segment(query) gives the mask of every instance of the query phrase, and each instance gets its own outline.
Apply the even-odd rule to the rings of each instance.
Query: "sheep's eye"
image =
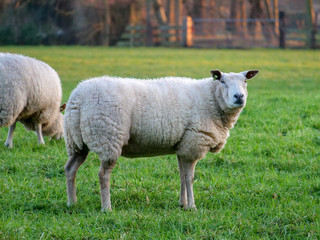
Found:
[[[245,83],[247,83],[247,80],[244,80]]]
[[[220,80],[221,83],[225,84],[225,81],[224,80]]]

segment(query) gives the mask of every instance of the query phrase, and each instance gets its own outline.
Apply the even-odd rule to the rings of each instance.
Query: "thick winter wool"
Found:
[[[10,126],[8,137],[6,143],[7,146],[12,147],[12,135],[17,121],[19,121],[29,130],[36,131],[38,135],[38,139],[39,143],[44,143],[42,134],[59,138],[63,135],[63,118],[59,106],[61,101],[62,93],[60,80],[57,73],[47,64],[38,60],[17,54],[4,53],[0,53],[0,127],[6,126]]]
[[[246,79],[253,77],[258,71],[251,71],[235,74],[236,73],[224,74],[217,70],[211,73],[218,81],[211,79],[196,80],[185,78],[170,77],[151,80],[142,80],[112,77],[107,76],[88,80],[80,83],[72,93],[66,107],[65,122],[65,137],[69,160],[65,167],[67,178],[69,204],[76,202],[74,184],[76,171],[85,159],[89,151],[98,153],[101,161],[100,175],[102,210],[111,209],[109,183],[111,171],[120,155],[131,158],[155,156],[169,154],[177,154],[181,178],[181,192],[180,203],[186,208],[195,208],[193,197],[192,183],[194,174],[194,168],[198,160],[204,157],[208,151],[219,152],[224,146],[229,135],[229,129],[233,127],[246,103],[247,92],[246,87]],[[215,76],[217,72],[219,76]]]

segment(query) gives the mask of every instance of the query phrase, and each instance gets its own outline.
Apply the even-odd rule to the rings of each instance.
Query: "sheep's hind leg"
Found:
[[[5,146],[6,146],[10,148],[14,147],[13,146],[13,133],[16,127],[16,122],[14,122],[9,128],[9,130],[5,144]]]
[[[187,204],[185,208],[186,209],[195,209],[196,211],[196,206],[194,200],[193,188],[194,172],[197,161],[184,161],[183,159],[179,158],[181,160],[179,160],[183,175],[181,178],[183,178],[185,182],[185,186],[187,194]]]
[[[67,187],[68,202],[68,206],[70,206],[76,203],[77,201],[75,185],[75,180],[77,171],[81,165],[86,159],[88,154],[88,151],[84,151],[86,152],[72,154],[65,166],[66,183]]]
[[[35,130],[37,134],[38,138],[38,143],[41,144],[45,144],[42,134],[42,125],[40,124],[35,124]]]
[[[110,191],[110,179],[112,170],[115,165],[116,161],[105,161],[101,160],[101,164],[99,174],[99,178],[101,194],[101,211],[103,212],[112,210],[111,206]]]

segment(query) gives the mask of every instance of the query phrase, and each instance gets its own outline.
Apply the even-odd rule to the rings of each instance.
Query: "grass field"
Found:
[[[142,78],[172,75],[199,78],[208,77],[211,69],[219,69],[226,72],[259,69],[261,73],[248,83],[248,102],[229,138],[224,150],[218,154],[209,154],[196,166],[194,189],[198,211],[184,211],[178,207],[180,180],[175,156],[134,159],[120,158],[112,174],[111,195],[113,212],[101,213],[98,175],[99,159],[92,153],[77,174],[78,205],[68,208],[64,172],[64,166],[67,156],[63,141],[50,141],[45,137],[46,146],[38,146],[35,134],[27,131],[19,124],[14,135],[14,149],[7,149],[4,144],[8,128],[0,129],[0,239],[320,239],[320,76],[319,72],[320,52],[304,50],[227,50],[144,48],[62,47],[0,47],[0,51],[21,53],[48,62],[59,74],[63,84],[64,102],[68,99],[72,90],[80,80],[101,75],[129,76]]]

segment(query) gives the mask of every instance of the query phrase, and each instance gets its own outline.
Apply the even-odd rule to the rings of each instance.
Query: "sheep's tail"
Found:
[[[64,123],[65,141],[67,150],[69,155],[75,152],[80,152],[84,150],[84,146],[80,125],[80,113],[81,109],[80,108],[81,104],[77,103],[76,99],[72,98],[70,98],[69,102],[68,102],[66,107],[64,119]]]

